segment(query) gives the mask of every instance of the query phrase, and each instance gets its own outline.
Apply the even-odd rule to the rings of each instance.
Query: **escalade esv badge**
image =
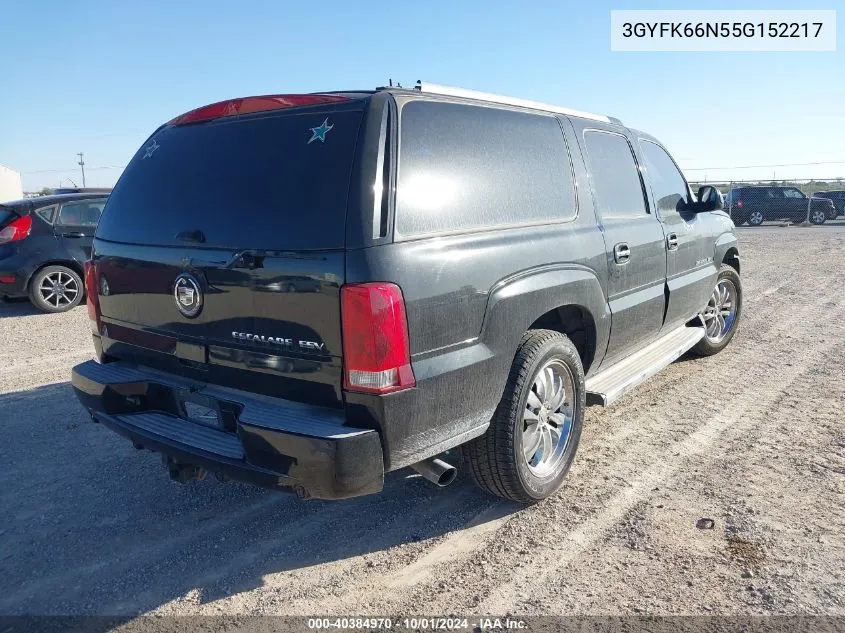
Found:
[[[202,309],[203,301],[202,294],[198,280],[190,274],[184,273],[177,277],[174,287],[174,298],[178,309],[185,317],[192,318],[197,317]]]

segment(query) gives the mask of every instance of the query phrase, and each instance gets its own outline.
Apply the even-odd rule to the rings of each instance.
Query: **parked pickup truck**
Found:
[[[740,259],[733,224],[716,189],[704,185],[694,196],[671,156],[656,139],[611,117],[422,82],[417,87],[240,98],[195,109],[161,126],[136,153],[107,201],[84,276],[97,359],[75,366],[71,379],[77,395],[94,420],[128,438],[136,448],[160,452],[172,478],[186,482],[211,474],[316,498],[337,499],[380,492],[387,472],[410,467],[441,486],[450,482],[461,465],[491,494],[522,502],[539,501],[559,488],[576,455],[586,406],[608,404],[689,350],[696,355],[714,355],[732,341],[742,311]]]

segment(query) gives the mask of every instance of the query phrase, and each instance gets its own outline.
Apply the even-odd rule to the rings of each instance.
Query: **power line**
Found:
[[[845,181],[845,177],[840,176],[836,177],[828,177],[824,178],[820,177],[804,178],[755,178],[741,179],[712,177],[699,180],[692,179],[687,182],[694,184],[715,183],[756,183],[760,184],[772,182],[791,183],[807,183],[818,182],[822,183],[827,182],[834,182],[839,183]]]
[[[20,172],[25,175],[32,174],[55,173],[62,173],[70,171],[74,171],[71,167],[66,169],[52,169],[29,171]],[[126,165],[122,165],[120,166],[108,166],[88,167],[88,171],[97,170],[118,169],[122,169],[126,167]]]
[[[685,168],[686,171],[719,170],[730,169],[741,169],[764,168],[782,167],[803,166],[845,164],[845,160],[829,160],[831,161],[811,162],[800,163],[780,164],[748,165],[742,166],[719,166],[709,167]]]

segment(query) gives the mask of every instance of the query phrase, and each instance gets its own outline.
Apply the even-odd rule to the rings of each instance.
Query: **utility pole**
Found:
[[[82,172],[82,177],[83,187],[86,187],[85,178],[84,166],[83,153],[81,152],[76,155],[78,155],[80,159],[78,163],[80,165]]]

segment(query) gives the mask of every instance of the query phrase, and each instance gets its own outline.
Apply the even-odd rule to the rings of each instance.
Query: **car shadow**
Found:
[[[13,299],[4,299],[0,300],[0,318],[5,318],[36,315],[44,313],[38,309],[26,298],[15,298]]]
[[[520,506],[482,494],[463,477],[445,490],[405,471],[388,475],[383,493],[344,501],[301,501],[292,495],[209,479],[185,486],[170,481],[156,454],[133,449],[129,442],[91,420],[78,403],[68,382],[0,396],[0,503],[6,516],[0,535],[0,614],[99,615],[133,616],[182,600],[200,605],[258,589],[272,597],[272,585],[284,584],[286,599],[311,601],[346,589],[345,582],[383,563],[377,553],[404,547],[403,559],[436,544],[436,538],[519,511]]]
[[[756,226],[743,225],[735,227],[744,231],[752,231],[761,228],[794,228],[833,229],[840,229],[845,228],[845,218],[841,217],[836,220],[827,220],[825,223],[818,225],[813,224],[803,228],[801,221],[770,221],[766,221],[762,225]]]

